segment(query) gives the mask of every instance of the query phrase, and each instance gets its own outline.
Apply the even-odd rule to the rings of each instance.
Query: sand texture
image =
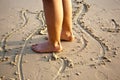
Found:
[[[62,47],[63,45],[64,50],[58,54],[54,53],[46,54],[40,54],[36,53],[31,50],[31,45],[37,43],[46,41],[47,31],[44,13],[42,5],[42,0],[0,0],[0,80],[120,80],[120,24],[120,0],[72,0],[73,8],[73,32],[76,38],[73,42],[62,42]]]

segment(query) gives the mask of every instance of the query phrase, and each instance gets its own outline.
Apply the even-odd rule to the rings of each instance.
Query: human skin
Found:
[[[46,21],[48,33],[48,41],[41,43],[33,45],[32,46],[32,50],[39,53],[44,52],[58,52],[62,51],[61,40],[72,41],[73,41],[74,37],[72,33],[72,8],[71,1],[69,0],[43,0],[43,6],[44,8]]]

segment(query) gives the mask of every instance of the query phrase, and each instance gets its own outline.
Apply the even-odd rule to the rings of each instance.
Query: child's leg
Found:
[[[38,44],[32,46],[32,49],[36,52],[57,52],[62,50],[62,48],[60,40],[61,31],[62,27],[63,17],[63,13],[62,0],[43,0],[44,9],[45,13],[46,22],[47,24],[48,34],[49,38],[47,42]]]
[[[62,28],[61,39],[71,41],[75,38],[74,37],[72,31],[72,5],[71,0],[62,0],[63,4],[63,15],[64,13],[63,18],[63,23]]]

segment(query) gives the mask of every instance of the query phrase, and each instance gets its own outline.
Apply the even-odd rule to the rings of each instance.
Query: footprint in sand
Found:
[[[95,74],[95,75],[97,79],[98,80],[108,80],[108,76],[104,73],[100,71],[97,71]]]

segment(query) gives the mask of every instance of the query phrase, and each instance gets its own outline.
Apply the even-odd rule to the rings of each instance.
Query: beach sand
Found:
[[[37,43],[46,41],[45,36],[46,38],[47,34],[44,13],[42,5],[42,0],[0,0],[0,80],[120,80],[120,24],[120,0],[72,0],[73,8],[73,32],[76,38],[73,42],[62,42],[62,45],[64,49],[63,51],[57,54],[55,53],[45,54],[47,53],[40,54],[36,53],[31,50],[31,45]]]

